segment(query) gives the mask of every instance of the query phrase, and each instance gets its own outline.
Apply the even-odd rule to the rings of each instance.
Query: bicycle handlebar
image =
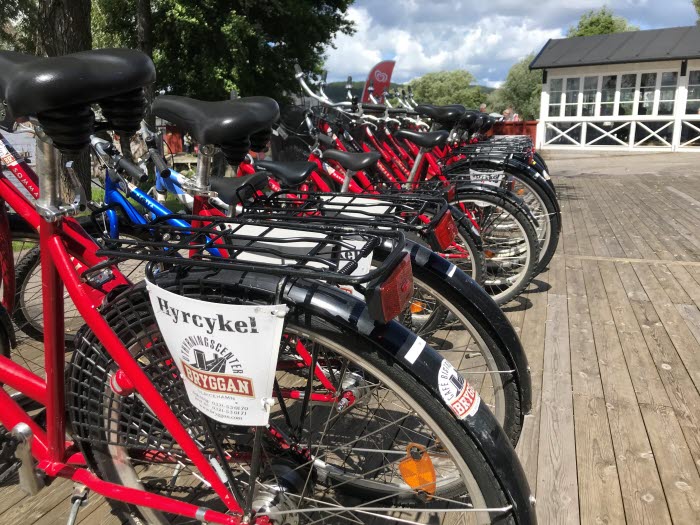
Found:
[[[115,167],[118,172],[123,172],[130,176],[132,180],[136,183],[142,183],[147,180],[148,176],[138,165],[122,156],[115,162]]]
[[[171,175],[171,171],[166,162],[160,154],[155,148],[149,148],[149,157],[153,162],[162,177],[167,178]]]

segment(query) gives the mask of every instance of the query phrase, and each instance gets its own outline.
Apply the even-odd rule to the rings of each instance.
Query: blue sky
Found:
[[[549,38],[561,38],[584,12],[606,5],[641,29],[694,25],[698,18],[690,0],[613,0],[603,1],[583,0],[566,3],[555,0],[526,1],[520,0],[356,0],[348,14],[355,23],[356,32],[353,36],[339,35],[335,40],[336,49],[329,49],[326,63],[330,80],[343,80],[350,74],[357,80],[365,79],[370,67],[380,60],[393,59],[397,61],[393,81],[404,82],[432,71],[466,69],[476,76],[479,84],[496,86],[504,80],[511,65],[528,53],[539,51]]]

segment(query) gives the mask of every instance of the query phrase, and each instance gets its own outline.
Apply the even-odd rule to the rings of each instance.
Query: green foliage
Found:
[[[12,50],[29,53],[35,53],[39,47],[37,42],[38,28],[38,0],[0,0],[0,49]]]
[[[486,96],[480,87],[472,85],[475,80],[474,76],[466,70],[453,70],[426,74],[421,77],[410,82],[416,101],[438,105],[461,104],[468,108],[478,108],[480,104],[486,100]]]
[[[570,26],[567,35],[569,37],[589,36],[625,32],[636,31],[640,28],[629,24],[627,20],[623,17],[615,15],[610,8],[605,6],[598,10],[591,10],[581,16],[576,26]],[[694,0],[695,3],[700,0]]]
[[[236,89],[241,96],[264,95],[281,98],[285,92],[298,91],[298,85],[294,77],[294,62],[298,61],[303,69],[309,71],[320,70],[324,50],[338,32],[351,33],[353,28],[344,15],[353,0],[285,0],[151,0],[153,31],[153,57],[158,75],[156,89],[183,95],[212,100],[227,98],[231,89]],[[136,0],[93,0],[93,47],[112,46],[136,47]]]
[[[530,54],[512,66],[503,85],[489,95],[487,105],[490,111],[501,112],[509,106],[513,107],[522,120],[533,120],[539,117],[542,77],[542,72],[538,70],[530,70],[529,65],[534,58],[534,54]]]

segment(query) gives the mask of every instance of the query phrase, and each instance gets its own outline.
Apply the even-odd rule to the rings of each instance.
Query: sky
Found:
[[[465,68],[476,77],[478,84],[497,87],[502,83],[512,65],[531,52],[538,52],[549,38],[563,38],[570,26],[575,24],[584,12],[606,5],[638,27],[645,29],[694,25],[698,17],[690,0],[575,0],[566,3],[560,0],[487,0],[357,0],[348,10],[348,16],[355,24],[355,35],[337,35],[334,42],[335,49],[328,49],[326,63],[329,81],[344,80],[351,74],[355,80],[364,80],[371,66],[381,60],[394,59],[396,63],[392,81],[403,83],[429,72]]]

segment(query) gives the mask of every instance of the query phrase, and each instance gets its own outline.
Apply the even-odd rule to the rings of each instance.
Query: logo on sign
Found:
[[[383,83],[387,81],[388,79],[388,75],[384,72],[380,70],[376,70],[374,74],[375,80],[378,82]]]
[[[249,397],[254,397],[252,379],[243,376],[243,367],[239,359],[227,348],[214,338],[198,335],[193,335],[185,338],[180,349],[180,355],[184,373],[188,380],[200,388],[213,393]]]
[[[474,415],[479,408],[480,398],[476,391],[454,368],[447,360],[443,360],[439,371],[438,380],[438,388],[442,398],[459,419],[463,419],[468,416]]]

